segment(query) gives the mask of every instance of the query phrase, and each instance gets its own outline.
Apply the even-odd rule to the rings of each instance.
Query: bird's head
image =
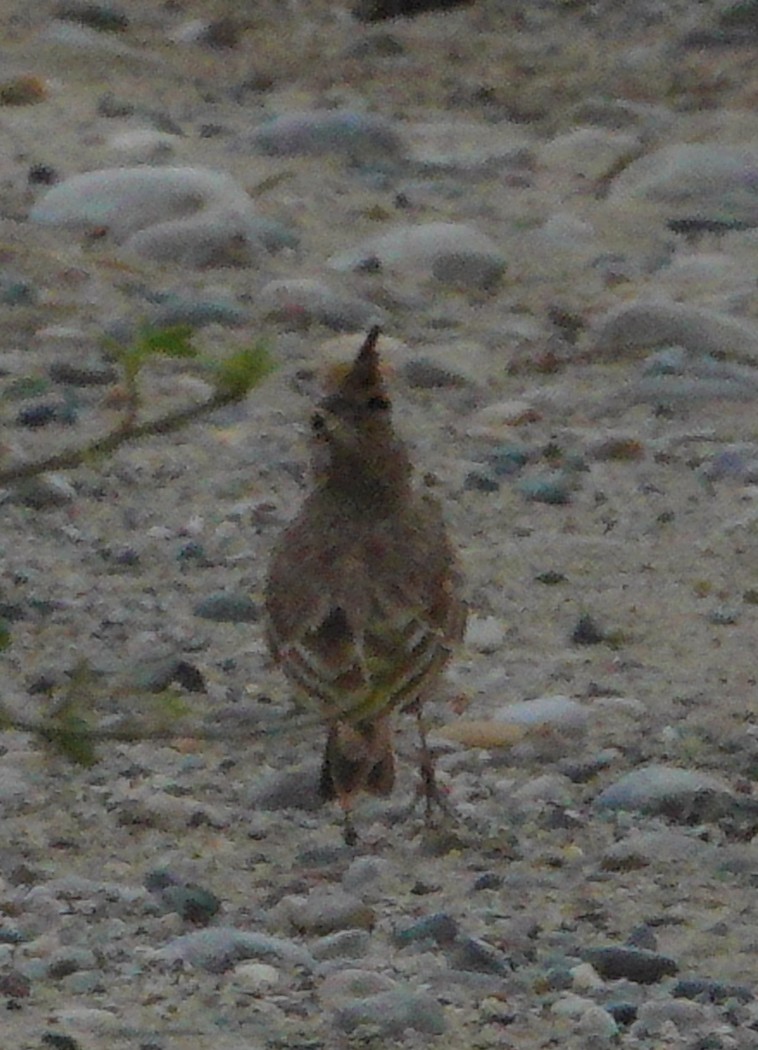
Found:
[[[314,464],[317,476],[327,485],[340,491],[341,496],[360,502],[386,499],[405,488],[410,478],[410,466],[405,447],[396,435],[392,423],[392,406],[381,373],[377,345],[380,329],[374,326],[369,332],[352,365],[333,390],[317,406],[311,418],[311,428],[314,450]]]

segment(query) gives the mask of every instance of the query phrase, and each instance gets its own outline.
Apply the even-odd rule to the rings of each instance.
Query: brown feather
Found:
[[[463,634],[466,611],[460,595],[460,570],[436,499],[413,488],[408,453],[394,431],[376,349],[378,329],[372,330],[340,385],[319,404],[313,418],[317,470],[315,487],[291,525],[283,533],[272,557],[266,590],[267,634],[271,650],[301,699],[317,706],[329,728],[320,789],[323,797],[338,797],[344,806],[359,789],[385,794],[394,782],[394,761],[389,717],[393,710],[424,700]]]

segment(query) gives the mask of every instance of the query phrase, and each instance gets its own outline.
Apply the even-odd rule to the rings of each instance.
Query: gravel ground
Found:
[[[0,160],[0,377],[1,469],[88,441],[119,424],[121,379],[103,338],[129,339],[138,323],[190,323],[202,355],[218,359],[265,337],[277,369],[243,401],[171,435],[123,445],[110,457],[2,490],[3,707],[13,724],[0,735],[0,1027],[3,1047],[157,1050],[411,1046],[757,1049],[758,707],[754,648],[758,618],[758,239],[755,3],[479,3],[367,26],[333,2],[226,4],[21,5],[8,0],[3,17],[0,117],[9,147]],[[306,422],[325,367],[354,353],[370,320],[380,319],[397,426],[412,446],[419,475],[433,474],[465,567],[471,613],[468,635],[437,699],[428,705],[441,780],[457,818],[428,829],[415,807],[415,720],[398,717],[399,784],[391,800],[360,803],[358,847],[344,846],[336,813],[314,800],[322,731],[292,701],[266,653],[258,611],[269,551],[308,487]],[[139,198],[124,198],[106,223],[92,213],[114,197],[110,175],[75,229],[39,215],[79,172],[125,167],[211,169],[233,179],[194,190],[202,237],[158,188],[158,217],[180,218],[169,239],[146,228]],[[78,766],[19,725],[68,707],[103,732],[145,731],[147,740],[97,742],[95,765]],[[208,376],[178,359],[146,364],[140,379],[146,418],[208,397]],[[299,123],[281,129],[271,118],[295,112]]]

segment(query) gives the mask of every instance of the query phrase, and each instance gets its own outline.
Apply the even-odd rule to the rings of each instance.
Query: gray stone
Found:
[[[495,713],[494,718],[498,721],[510,722],[515,724],[529,726],[553,726],[575,731],[585,729],[590,719],[590,711],[586,706],[566,696],[556,695],[542,697],[527,701],[516,702],[502,706]]]
[[[223,972],[241,960],[250,959],[270,960],[274,963],[301,966],[308,970],[314,969],[315,961],[309,952],[292,941],[258,933],[252,933],[231,927],[215,927],[194,932],[177,938],[156,952],[156,957],[170,964],[180,962],[192,967],[215,973]]]
[[[338,1029],[349,1034],[361,1027],[370,1027],[383,1037],[401,1037],[406,1030],[413,1030],[429,1035],[441,1035],[446,1029],[444,1010],[440,1004],[428,994],[404,989],[397,989],[361,999],[340,1008],[336,1011],[335,1020]]]
[[[731,788],[725,781],[699,771],[661,765],[650,765],[630,771],[599,794],[594,803],[597,808],[612,810],[636,810],[648,813],[657,813],[673,816],[685,816],[694,807],[698,807],[709,799],[726,807],[732,798]]]
[[[435,222],[426,224],[397,226],[378,237],[368,239],[356,247],[331,257],[328,264],[337,271],[353,271],[365,268],[368,260],[374,260],[379,266],[424,278],[435,278],[443,282],[482,288],[490,287],[502,277],[506,267],[505,259],[493,241],[470,225],[450,222]]]
[[[678,346],[698,354],[709,355],[758,364],[758,325],[711,310],[690,305],[660,300],[637,300],[614,309],[599,320],[592,334],[588,351],[590,357],[618,359],[629,356],[636,357],[654,348]]]
[[[601,977],[607,980],[614,980],[625,978],[636,983],[649,984],[658,982],[665,976],[676,974],[678,966],[675,960],[655,952],[637,948],[618,946],[606,946],[587,949],[581,953],[582,959],[591,964]]]
[[[287,113],[275,118],[257,128],[252,137],[252,144],[259,152],[275,156],[284,156],[337,154],[357,163],[400,158],[404,150],[402,138],[390,122],[378,116],[345,109],[327,109]]]
[[[257,297],[257,304],[265,316],[294,328],[306,328],[313,324],[322,324],[334,331],[361,331],[375,324],[384,324],[387,318],[385,311],[371,302],[332,288],[325,283],[314,279],[284,279],[270,282],[264,286]]]
[[[635,161],[614,179],[609,198],[612,203],[621,204],[635,198],[668,204],[671,216],[697,214],[758,224],[758,150],[752,147],[715,143],[679,143],[664,147]]]

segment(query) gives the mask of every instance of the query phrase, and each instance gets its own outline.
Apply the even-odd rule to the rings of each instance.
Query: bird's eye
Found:
[[[311,418],[311,428],[316,433],[322,433],[325,429],[325,420],[322,414],[315,412]]]
[[[385,411],[391,408],[390,402],[386,397],[380,396],[372,396],[367,402],[367,408],[373,411]]]

